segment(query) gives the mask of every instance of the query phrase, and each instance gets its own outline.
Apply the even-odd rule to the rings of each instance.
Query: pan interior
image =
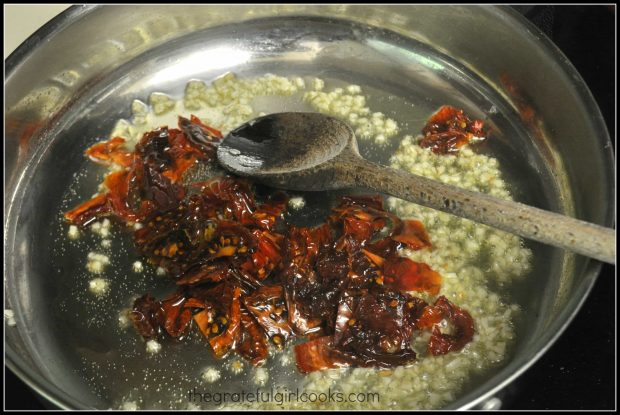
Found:
[[[129,307],[133,298],[148,291],[157,296],[168,292],[172,285],[149,270],[143,274],[132,273],[132,256],[135,252],[129,236],[112,232],[117,267],[109,275],[115,290],[100,301],[88,292],[88,277],[83,264],[84,252],[94,248],[85,241],[78,246],[68,243],[60,212],[91,196],[105,172],[84,159],[83,151],[95,142],[107,138],[117,118],[129,118],[131,102],[135,99],[146,101],[154,90],[181,98],[186,82],[193,78],[210,81],[228,70],[245,79],[270,73],[284,76],[319,77],[331,88],[351,84],[360,85],[369,99],[368,106],[396,120],[404,131],[418,131],[432,112],[447,103],[486,121],[494,133],[482,151],[498,159],[515,200],[548,210],[561,211],[560,192],[548,165],[512,108],[487,82],[430,46],[386,31],[331,19],[291,17],[243,22],[243,37],[238,36],[241,26],[231,25],[199,31],[142,54],[109,74],[80,94],[49,133],[44,146],[28,167],[20,185],[14,241],[27,241],[13,248],[12,254],[21,256],[13,270],[21,277],[9,283],[17,297],[19,321],[32,335],[27,341],[31,352],[40,358],[41,372],[52,382],[78,391],[80,401],[102,409],[119,407],[123,401],[141,399],[146,406],[164,409],[185,398],[205,366],[216,365],[198,335],[178,344],[167,345],[157,357],[145,359],[136,351],[145,349],[143,342],[133,330],[121,330],[118,325],[118,310]],[[516,325],[517,339],[509,354],[515,357],[544,329],[544,316],[550,309],[559,284],[564,255],[554,248],[527,241],[534,254],[531,274],[507,287],[495,287],[507,301],[520,305],[523,311]],[[315,224],[324,217],[337,193],[305,194],[312,211],[300,218],[299,224]],[[360,152],[367,159],[387,165],[399,142],[397,138],[389,146],[380,146],[360,140]],[[283,101],[262,102],[259,112],[308,110],[297,95]],[[229,390],[250,389],[251,383],[231,376],[225,383]],[[470,392],[494,375],[488,373],[470,382],[462,393]],[[276,382],[292,385],[298,374],[279,373]]]

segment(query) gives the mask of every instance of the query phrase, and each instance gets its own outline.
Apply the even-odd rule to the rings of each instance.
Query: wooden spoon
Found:
[[[462,217],[537,241],[562,248],[606,262],[615,264],[615,230],[515,202],[500,199],[445,184],[419,176],[375,164],[360,157],[354,132],[347,124],[335,118],[317,113],[288,112],[268,115],[253,120],[230,132],[218,147],[217,156],[222,166],[237,175],[249,177],[271,186],[290,190],[313,191],[360,187],[387,194]]]

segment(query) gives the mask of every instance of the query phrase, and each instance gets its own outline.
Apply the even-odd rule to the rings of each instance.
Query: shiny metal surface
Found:
[[[564,56],[539,31],[507,8],[424,6],[225,6],[76,6],[43,27],[6,60],[5,94],[5,308],[15,309],[17,328],[6,328],[6,364],[46,398],[62,408],[110,407],[70,370],[74,358],[61,339],[72,334],[70,323],[55,318],[51,301],[66,289],[50,278],[50,229],[60,198],[84,163],[82,150],[108,133],[116,119],[128,116],[130,102],[155,90],[178,95],[189,78],[210,79],[230,69],[243,76],[271,73],[321,76],[336,81],[357,82],[375,93],[379,109],[399,116],[398,122],[418,125],[429,110],[449,101],[478,115],[487,115],[498,139],[491,150],[501,161],[520,201],[610,227],[614,210],[613,158],[609,137],[599,111],[585,84]],[[513,294],[527,312],[510,362],[458,398],[449,408],[470,408],[486,399],[533,363],[556,339],[579,308],[593,284],[601,265],[589,259],[535,245],[535,274]],[[374,154],[375,162],[385,161],[385,155]],[[525,117],[527,107],[533,109],[533,116]]]

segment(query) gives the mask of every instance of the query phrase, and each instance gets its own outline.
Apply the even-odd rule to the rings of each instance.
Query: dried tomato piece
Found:
[[[133,221],[140,220],[141,218],[140,212],[136,212],[129,204],[128,197],[133,178],[132,172],[122,171],[109,173],[104,179],[104,183],[108,189],[107,197],[111,204],[114,214],[127,221]]]
[[[404,257],[392,257],[387,259],[383,266],[384,282],[385,285],[403,291],[420,291],[427,292],[432,295],[436,295],[440,292],[442,278],[440,274],[430,268],[427,264],[416,262]]]
[[[347,278],[352,270],[351,269],[351,262],[347,253],[332,247],[325,247],[319,251],[314,268],[318,276],[317,281],[322,287],[324,289],[328,289],[329,286],[339,287]]]
[[[362,249],[362,251],[372,263],[378,267],[382,267],[385,261],[386,260],[382,257],[366,249]]]
[[[372,282],[381,283],[383,278],[381,268],[376,267],[370,259],[364,254],[362,250],[359,250],[349,255],[350,270],[348,274],[347,288],[368,288]]]
[[[217,145],[222,138],[222,135],[220,131],[208,126],[201,121],[198,117],[191,115],[190,119],[185,118],[180,116],[178,123],[180,129],[183,130],[189,140],[205,154],[214,157],[216,153]]]
[[[106,194],[100,194],[81,204],[64,214],[65,218],[70,221],[70,222],[80,226],[86,226],[93,221],[110,213],[112,209]]]
[[[398,255],[398,250],[402,245],[400,242],[396,241],[390,237],[386,237],[371,244],[366,245],[363,250],[371,253],[377,256],[382,258],[386,258]],[[375,263],[379,259],[377,258],[371,262]]]
[[[403,221],[393,214],[383,210],[381,197],[360,197],[358,198],[343,198],[340,205],[333,209],[334,214],[329,219],[333,225],[343,221],[343,236],[336,242],[338,249],[345,249],[352,252],[362,247],[368,252],[381,257],[394,256],[400,246],[405,245],[412,249],[420,249],[430,245],[430,241],[422,223],[418,221]]]
[[[430,148],[435,154],[454,154],[464,145],[470,142],[474,137],[480,139],[486,138],[487,133],[484,129],[484,123],[480,120],[472,120],[464,114],[464,111],[450,106],[442,106],[436,113],[431,116],[422,131],[424,137],[419,143],[422,148]]]
[[[301,373],[310,373],[319,370],[336,368],[349,366],[350,364],[339,352],[332,347],[332,336],[325,336],[295,346],[294,350],[296,358],[296,364]]]
[[[283,287],[279,285],[273,286],[262,286],[251,294],[244,297],[243,303],[256,319],[268,336],[276,346],[283,347],[287,341],[292,335],[292,329],[287,320],[287,312],[283,292]]]
[[[395,235],[391,238],[396,241],[404,244],[409,248],[413,250],[418,250],[423,248],[432,246],[430,240],[429,236],[422,222],[415,220],[405,220],[403,223],[403,228]]]
[[[321,332],[321,328],[322,318],[309,316],[301,310],[301,305],[294,300],[296,295],[294,286],[292,289],[285,290],[285,299],[288,315],[288,320],[290,325],[297,334],[311,338],[314,337],[319,336]]]
[[[168,299],[160,301],[161,307],[164,313],[165,317],[163,326],[168,334],[173,338],[177,338],[183,335],[192,319],[192,310],[183,306],[187,299],[183,294],[177,294]]]
[[[293,265],[303,270],[311,268],[315,261],[320,249],[327,246],[331,241],[332,236],[330,227],[326,224],[317,228],[295,227],[289,227],[287,237],[285,243],[285,251],[286,265],[285,269]]]
[[[193,316],[194,321],[202,333],[207,339],[213,350],[216,357],[221,358],[227,355],[230,351],[234,350],[240,333],[241,325],[241,308],[240,300],[242,292],[240,288],[226,283],[222,283],[212,288],[205,289],[197,288],[191,288],[191,294],[197,303],[204,302],[205,308]]]
[[[268,345],[263,331],[258,323],[254,319],[246,309],[242,306],[241,311],[241,326],[240,337],[235,350],[252,364],[256,366],[260,365],[267,359],[268,353]]]
[[[258,242],[255,250],[247,261],[241,265],[241,269],[245,271],[251,272],[261,281],[268,277],[274,269],[280,262],[282,257],[280,251],[281,251],[280,244],[283,238],[281,235],[264,231],[256,230],[252,233]]]
[[[193,319],[196,324],[203,335],[208,339],[211,334],[211,328],[214,321],[214,311],[209,307],[193,315]]]
[[[198,159],[202,159],[205,157],[203,153],[191,145],[190,142],[180,130],[172,129],[168,131],[169,137],[170,148],[167,150],[171,157],[172,161],[172,166],[166,170],[162,171],[162,175],[170,179],[173,183],[181,180],[183,175],[191,166],[195,164]]]
[[[230,296],[230,305],[225,315],[215,317],[216,322],[211,327],[211,334],[221,333],[209,339],[209,342],[217,358],[222,358],[235,348],[237,338],[239,333],[241,321],[241,314],[240,303],[241,291],[240,287],[227,287],[227,290],[232,292],[226,294],[224,297]],[[213,299],[217,302],[217,296]]]
[[[425,329],[432,328],[432,333],[428,347],[429,352],[433,355],[442,355],[452,351],[459,351],[468,343],[473,339],[474,331],[474,326],[473,319],[469,313],[453,304],[444,296],[440,296],[432,306],[427,306],[422,314],[419,318],[416,324],[418,328]],[[438,325],[444,318],[452,325],[453,333],[442,333]]]
[[[358,366],[366,366],[389,367],[405,364],[414,360],[417,356],[410,346],[411,336],[421,309],[417,302],[422,301],[411,296],[377,286],[369,290],[345,291],[340,300],[333,346],[339,350]]]
[[[354,246],[360,245],[362,246],[371,241],[386,225],[387,212],[378,212],[371,208],[360,208],[353,206],[343,208],[335,208],[334,211],[338,216],[331,216],[330,220],[335,223],[342,222],[342,228],[343,238],[349,237],[356,242]]]
[[[220,177],[203,182],[193,183],[194,187],[200,188],[202,197],[209,203],[223,207],[226,218],[234,219],[243,225],[254,224],[253,215],[255,208],[255,202],[249,184],[246,180],[229,177]]]
[[[220,282],[226,278],[230,269],[230,264],[223,262],[211,263],[204,264],[188,271],[180,278],[176,282],[177,285],[194,285],[209,282]]]
[[[285,209],[289,198],[282,192],[277,192],[270,197],[268,201],[257,208],[253,215],[254,225],[255,225],[264,230],[272,231],[277,219],[281,216]]]
[[[145,226],[134,232],[134,241],[144,255],[148,256],[148,261],[153,264],[167,269],[172,276],[176,278],[180,277],[191,263],[191,259],[197,254],[197,249],[193,247],[183,229],[182,215],[183,211],[175,210],[157,214],[146,219]]]
[[[257,241],[255,235],[246,228],[235,222],[222,220],[218,222],[217,228],[213,234],[206,249],[207,252],[206,259],[211,260],[222,257],[230,257],[239,254],[249,254],[251,250],[256,247]]]
[[[184,308],[195,308],[204,309],[209,308],[209,305],[203,301],[199,299],[191,297],[192,298],[187,298],[187,299],[183,305]]]
[[[134,158],[133,152],[123,150],[122,147],[126,142],[124,138],[120,137],[115,137],[109,140],[95,144],[86,150],[85,154],[93,161],[105,165],[117,164],[126,167],[130,167],[133,162]]]
[[[154,164],[148,163],[140,170],[140,174],[136,176],[139,180],[138,184],[143,200],[147,200],[153,203],[158,212],[163,212],[177,208],[181,200],[185,197],[186,189],[182,185],[175,183],[169,178],[164,175]]]
[[[140,220],[156,207],[161,211],[175,208],[185,194],[185,188],[176,184],[187,169],[199,158],[209,157],[196,145],[190,141],[180,130],[164,128],[145,133],[133,152],[123,150],[124,139],[116,136],[111,140],[94,145],[85,152],[94,161],[104,164],[116,163],[130,170],[122,172],[113,172],[106,177],[105,183],[109,191],[104,202],[103,195],[76,208],[65,215],[68,220],[81,226],[95,218],[113,213],[125,221]],[[195,116],[190,123],[203,126]],[[220,140],[214,136],[213,141]]]
[[[332,333],[336,315],[338,297],[340,292],[349,279],[349,270],[347,254],[332,248],[324,248],[319,251],[315,266],[303,268],[293,264],[280,274],[286,291],[287,307],[289,311],[289,321],[298,333],[310,334],[314,336],[327,333]]]
[[[139,334],[145,338],[152,338],[157,337],[160,327],[164,321],[165,317],[165,313],[160,302],[155,300],[154,298],[147,294],[135,300],[130,314],[130,318]]]

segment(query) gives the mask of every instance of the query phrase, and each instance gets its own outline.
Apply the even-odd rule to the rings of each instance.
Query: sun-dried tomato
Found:
[[[288,198],[282,191],[265,194],[247,180],[228,176],[195,183],[184,183],[184,174],[198,162],[214,162],[221,133],[194,117],[179,119],[179,129],[160,128],[145,134],[132,152],[123,149],[124,139],[118,138],[91,147],[86,154],[99,163],[120,165],[124,169],[108,174],[105,179],[106,191],[65,214],[68,221],[83,226],[100,217],[109,216],[128,223],[139,221],[143,226],[134,232],[135,244],[150,263],[164,268],[177,285],[176,293],[158,301],[148,295],[136,299],[131,316],[136,330],[146,339],[164,335],[180,339],[190,329],[192,320],[210,345],[216,357],[221,358],[234,351],[257,366],[267,360],[269,343],[282,347],[294,336],[304,336],[308,341],[295,347],[297,364],[302,373],[343,366],[388,367],[409,363],[417,358],[409,343],[415,330],[431,330],[430,354],[441,354],[462,348],[473,336],[473,322],[469,314],[440,297],[432,306],[406,292],[421,291],[437,296],[441,285],[441,276],[427,265],[399,256],[400,248],[415,250],[432,247],[422,222],[402,219],[384,209],[381,196],[344,196],[324,223],[314,228],[290,226],[283,217]],[[432,130],[459,127],[434,117]],[[454,326],[453,333],[441,333],[438,324],[444,319]],[[452,114],[458,118],[460,113],[443,110],[441,116]],[[477,133],[482,127],[475,123],[469,129]]]
[[[176,285],[192,285],[201,284],[207,282],[211,282],[215,283],[224,280],[227,276],[231,266],[225,262],[218,262],[216,263],[209,263],[200,265],[184,273],[182,277],[176,280]]]
[[[416,250],[431,246],[430,238],[422,222],[415,220],[405,220],[403,223],[403,228],[399,233],[391,237],[395,241],[405,244],[409,249]]]
[[[211,335],[215,335],[209,338],[209,342],[217,358],[221,358],[225,356],[232,350],[234,350],[241,325],[241,288],[222,284],[215,288],[223,287],[223,292],[219,297],[214,295],[212,301],[218,301],[222,304],[213,304],[219,312],[215,315],[214,322],[211,326]]]
[[[248,182],[244,180],[227,177],[219,177],[211,180],[194,184],[195,187],[200,187],[202,196],[207,203],[218,205],[223,207],[224,214],[227,219],[233,219],[239,222],[243,225],[253,224],[252,218],[255,208],[255,202]]]
[[[138,332],[145,338],[156,338],[159,333],[161,325],[165,319],[165,313],[160,302],[155,300],[154,298],[147,294],[135,300],[132,310],[130,314],[130,318]]]
[[[109,165],[116,164],[125,167],[130,167],[135,158],[133,152],[125,150],[122,148],[126,141],[123,137],[115,137],[110,140],[98,143],[87,149],[85,153],[92,161],[105,165]]]
[[[350,291],[345,292],[338,311],[336,334],[334,336],[334,345],[359,366],[370,366],[389,367],[405,364],[414,360],[416,356],[410,345],[412,333],[415,327],[415,322],[421,309],[417,303],[423,301],[406,294],[377,286],[368,290]]]
[[[432,306],[427,306],[417,322],[418,327],[424,329],[432,328],[432,333],[428,347],[429,352],[433,355],[441,355],[460,350],[473,339],[474,331],[474,324],[473,319],[469,313],[453,304],[444,296],[440,296]],[[453,333],[442,333],[438,325],[444,318],[451,325]]]
[[[177,338],[183,335],[192,319],[192,313],[191,309],[184,307],[184,305],[187,299],[184,295],[179,294],[160,302],[165,318],[163,326],[167,333],[173,338]]]
[[[64,214],[65,218],[72,223],[81,226],[85,226],[101,217],[108,215],[112,209],[106,194],[100,194],[85,202]]]
[[[254,319],[246,309],[242,305],[241,310],[241,326],[240,337],[237,343],[236,350],[239,354],[248,360],[254,365],[260,365],[268,358],[268,345],[263,331],[258,323]]]
[[[427,292],[432,295],[437,295],[441,287],[441,275],[430,268],[427,264],[416,262],[404,257],[394,257],[387,260],[383,266],[384,282],[386,285],[402,291],[418,291]]]
[[[482,120],[472,120],[464,114],[464,111],[450,106],[442,106],[436,113],[432,115],[423,129],[423,138],[419,143],[421,147],[430,148],[435,154],[454,154],[463,146],[475,138],[482,139],[486,138],[487,132],[484,128],[484,124]]]
[[[339,352],[332,346],[332,336],[324,336],[304,343],[299,345],[295,346],[296,363],[300,372],[307,373],[325,369],[330,369],[349,366],[349,362],[341,356]]]
[[[273,286],[264,286],[258,289],[251,294],[244,297],[243,302],[246,307],[252,314],[257,321],[274,344],[279,347],[283,347],[287,341],[293,334],[292,329],[288,322],[283,291],[283,287],[279,285]]]

